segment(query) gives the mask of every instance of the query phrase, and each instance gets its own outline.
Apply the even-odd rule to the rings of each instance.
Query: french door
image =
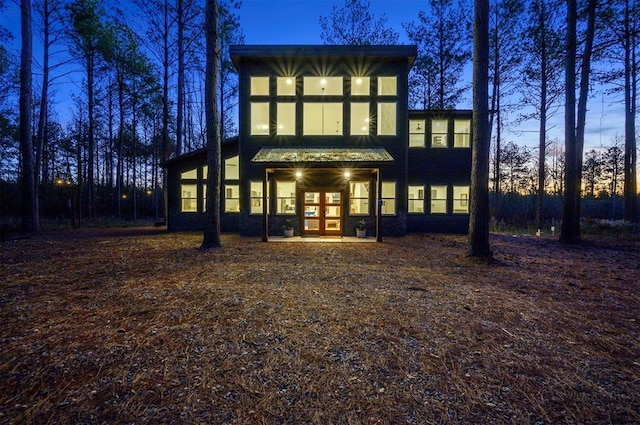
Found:
[[[305,190],[303,194],[303,200],[304,204],[303,215],[304,213],[302,230],[304,234],[312,234],[321,236],[328,235],[342,235],[342,192],[338,190]]]

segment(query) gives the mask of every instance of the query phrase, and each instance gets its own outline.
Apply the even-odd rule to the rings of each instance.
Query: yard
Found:
[[[640,423],[640,242],[598,238],[570,248],[548,237],[492,235],[495,262],[489,265],[470,262],[464,255],[466,240],[463,236],[414,234],[403,238],[387,238],[382,244],[262,243],[258,239],[224,235],[222,249],[205,252],[197,250],[203,236],[197,233],[166,233],[152,228],[65,230],[0,244],[0,424],[71,423],[353,424],[508,423],[554,424],[559,423]]]

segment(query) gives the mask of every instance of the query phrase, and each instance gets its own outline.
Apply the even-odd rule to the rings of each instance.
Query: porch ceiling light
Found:
[[[350,171],[345,171],[344,173],[344,177],[347,178],[349,178],[351,175]]]
[[[298,178],[298,179],[302,177],[302,171],[298,170],[297,170],[295,174],[296,178]]]

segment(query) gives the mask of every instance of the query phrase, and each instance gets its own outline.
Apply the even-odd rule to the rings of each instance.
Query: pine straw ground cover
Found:
[[[640,423],[640,352],[639,321],[640,243],[599,240],[568,248],[549,238],[491,236],[496,262],[489,265],[470,262],[464,257],[465,237],[428,234],[386,239],[382,244],[262,243],[258,239],[224,235],[222,249],[200,252],[201,234],[172,234],[139,228],[124,230],[85,230],[44,235],[2,244],[0,259],[0,423],[136,423],[291,424],[568,423]]]

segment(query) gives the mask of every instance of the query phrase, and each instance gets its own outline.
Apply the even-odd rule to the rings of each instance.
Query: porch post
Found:
[[[376,175],[376,199],[376,242],[382,242],[382,223],[381,219],[382,203],[382,199],[381,194],[382,186],[381,171],[378,167]]]
[[[268,207],[267,203],[268,197],[268,181],[269,175],[268,170],[269,169],[265,168],[265,173],[262,187],[263,223],[263,229],[262,242],[268,242]]]

